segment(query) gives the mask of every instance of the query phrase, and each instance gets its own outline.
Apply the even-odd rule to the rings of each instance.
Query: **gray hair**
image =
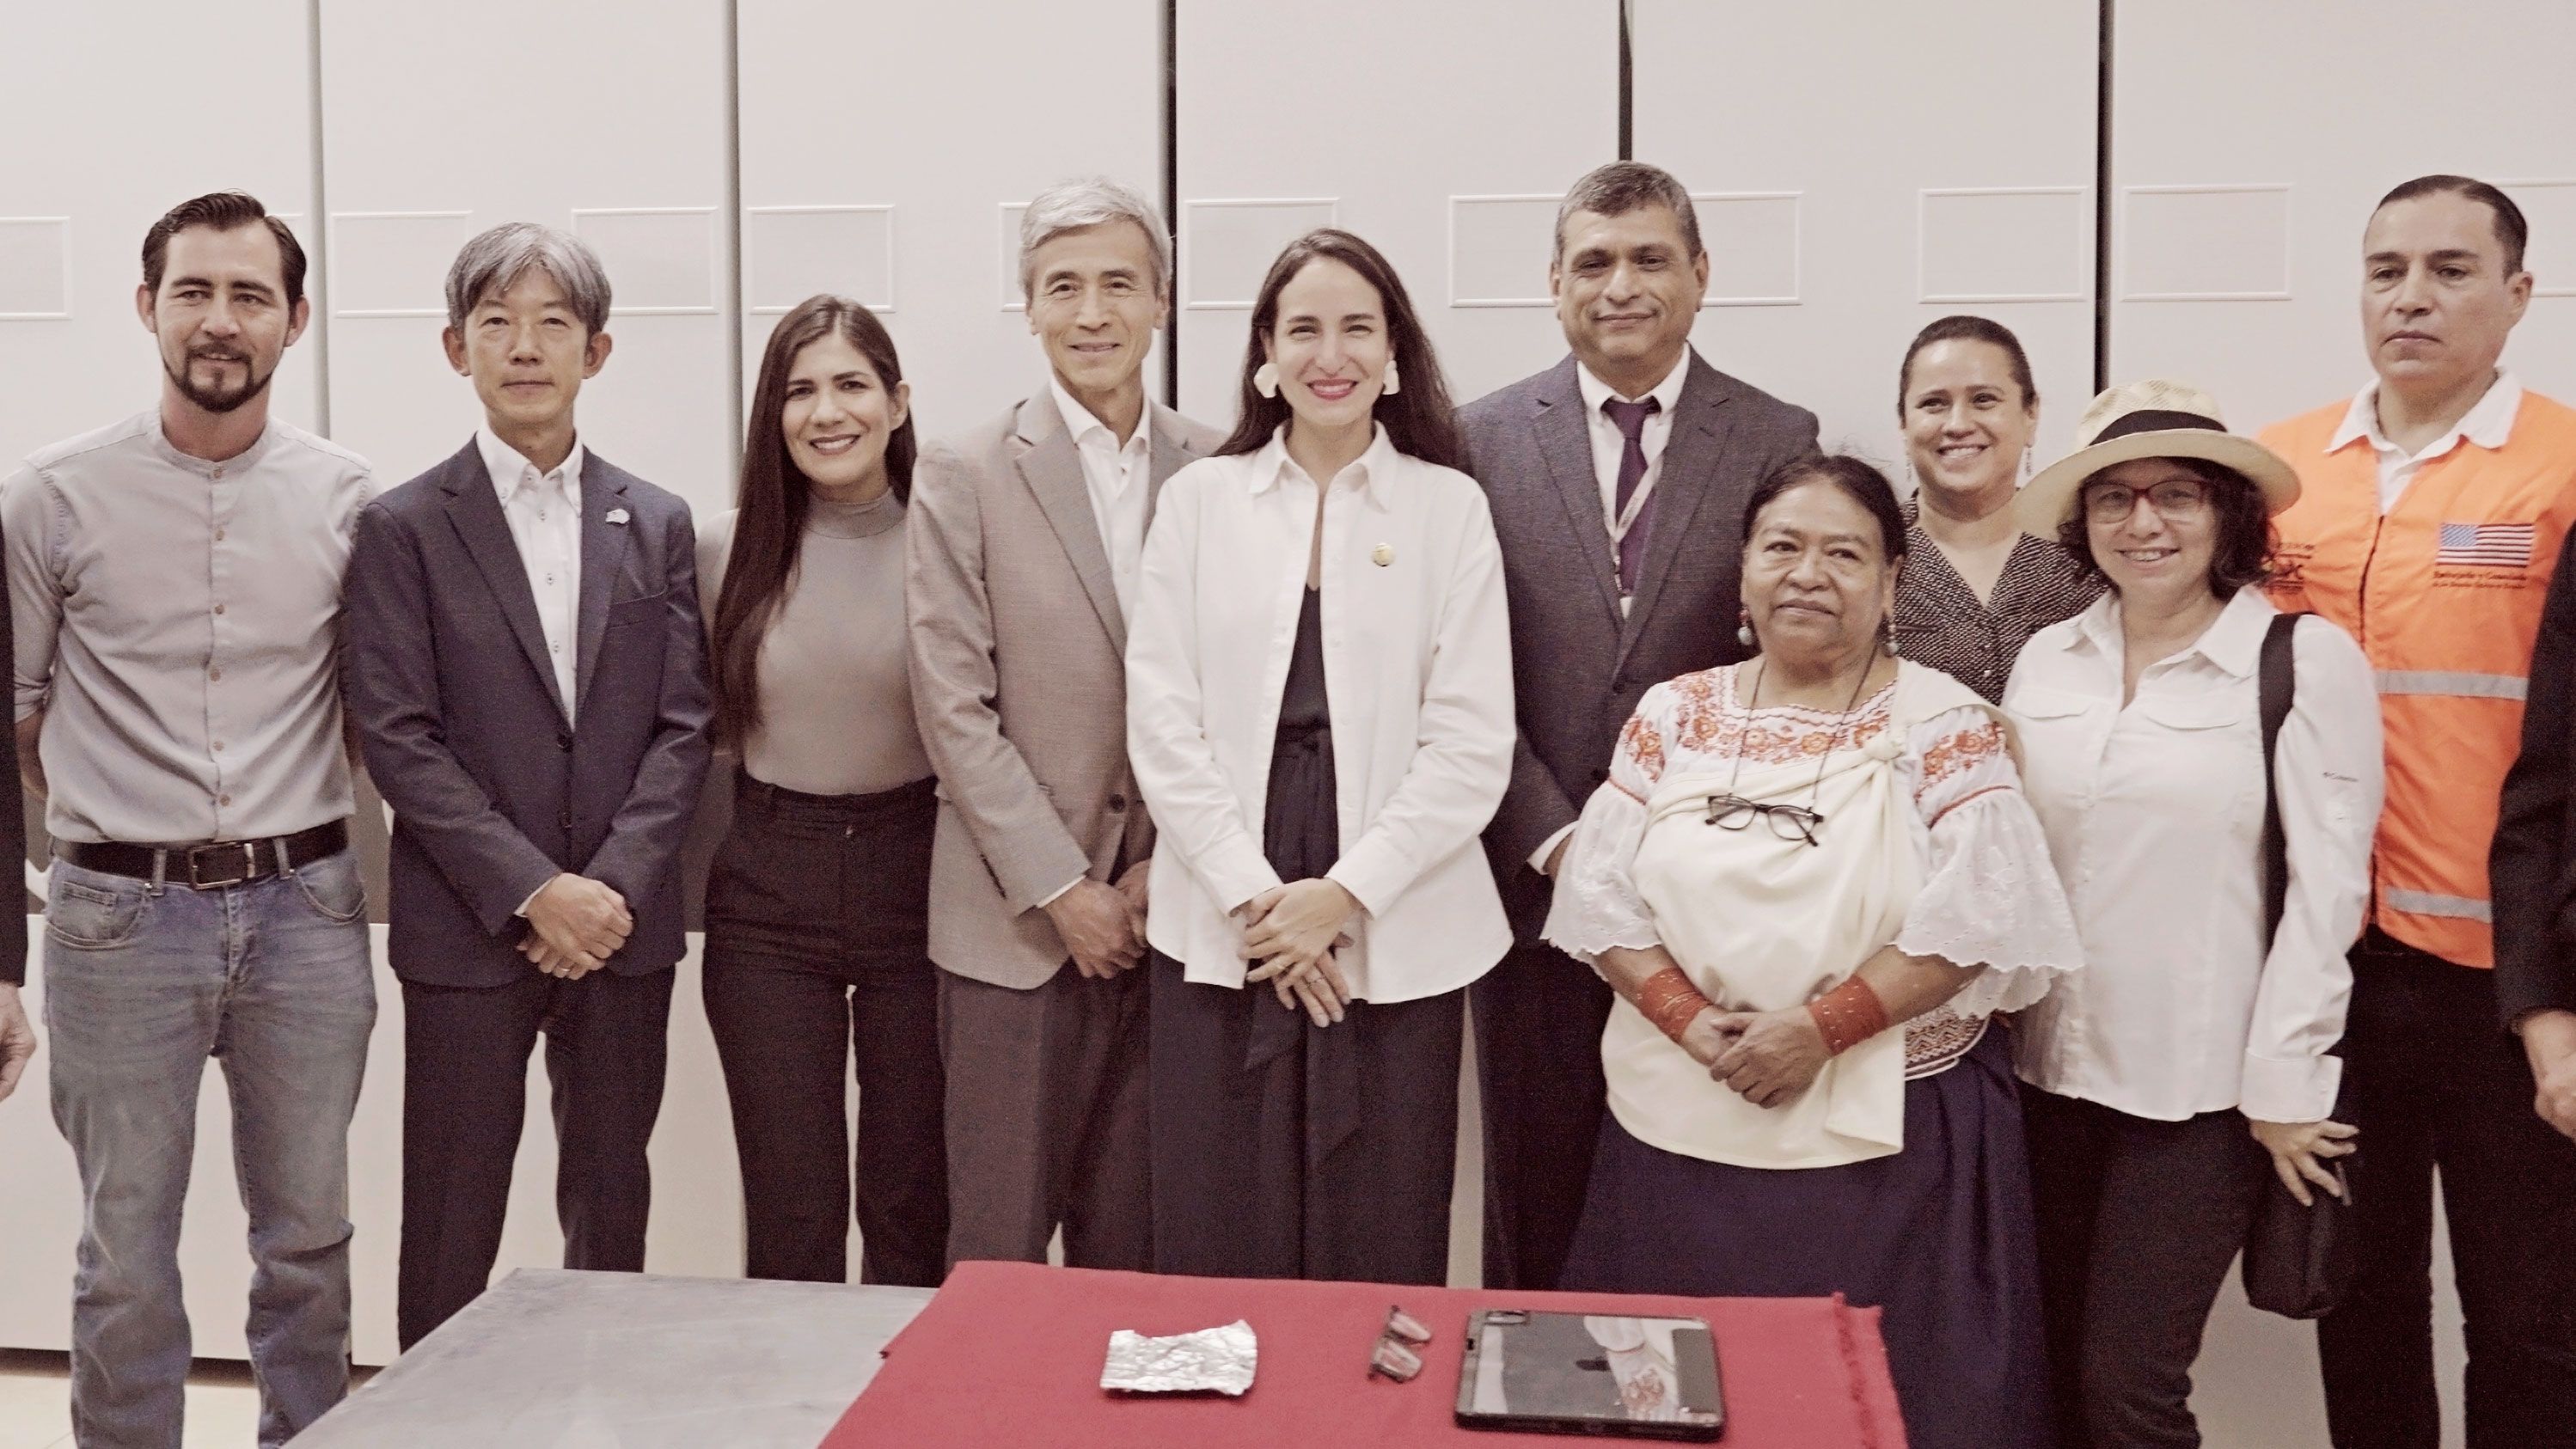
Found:
[[[1059,182],[1032,198],[1021,218],[1019,267],[1024,299],[1033,298],[1036,253],[1044,244],[1066,233],[1120,221],[1132,222],[1145,232],[1153,258],[1153,286],[1157,297],[1169,295],[1173,267],[1171,239],[1158,209],[1135,190],[1104,176]]]
[[[1600,166],[1579,179],[1561,201],[1554,229],[1554,256],[1561,261],[1568,219],[1579,211],[1607,217],[1621,216],[1652,204],[1672,209],[1680,224],[1690,257],[1696,260],[1704,251],[1693,201],[1677,177],[1658,167],[1637,161],[1616,161]]]
[[[463,332],[469,314],[484,298],[509,289],[531,268],[543,268],[565,293],[572,310],[593,336],[606,330],[611,304],[611,287],[595,250],[575,235],[534,223],[516,222],[493,227],[468,241],[457,256],[446,278],[445,295],[450,328]]]

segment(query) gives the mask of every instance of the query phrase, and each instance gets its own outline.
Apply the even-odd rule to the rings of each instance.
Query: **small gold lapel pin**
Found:
[[[1372,562],[1379,567],[1390,567],[1395,560],[1395,551],[1392,545],[1387,543],[1379,543],[1373,549],[1371,555]]]
[[[630,515],[627,509],[621,507],[610,510],[605,516],[604,522],[613,525],[622,525],[628,523]]]

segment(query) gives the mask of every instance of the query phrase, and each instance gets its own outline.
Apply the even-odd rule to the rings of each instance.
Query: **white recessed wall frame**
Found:
[[[2293,256],[2290,183],[2248,184],[2148,185],[2123,187],[2118,250],[2123,302],[2290,301]]]
[[[891,204],[762,206],[744,209],[745,307],[753,315],[781,315],[812,295],[828,292],[852,296],[880,315],[893,312],[896,304],[895,207]]]
[[[598,252],[612,284],[612,316],[719,315],[717,211],[713,206],[572,209],[572,229]]]
[[[1920,303],[1940,305],[2089,300],[2094,256],[2089,232],[2091,188],[2079,185],[1922,189],[1917,192],[1917,290]]]
[[[68,217],[0,218],[0,321],[69,320],[72,316],[72,288]]]
[[[1800,306],[1803,292],[1803,192],[1797,191],[1692,192],[1703,244],[1710,260],[1710,281],[1702,307]]]
[[[1338,198],[1231,198],[1184,201],[1180,259],[1185,307],[1191,310],[1251,310],[1259,285],[1277,254],[1290,242],[1312,230],[1338,224]]]
[[[1021,223],[1029,203],[1025,201],[999,203],[1000,228],[997,245],[997,270],[1001,291],[1000,310],[1004,312],[1025,312],[1027,307],[1018,272]]]
[[[2495,181],[2524,212],[2532,238],[2525,254],[2525,268],[2534,274],[2533,296],[2547,298],[2576,297],[2576,179],[2527,179]]]
[[[335,318],[445,318],[444,281],[458,249],[471,237],[471,210],[444,211],[354,212],[334,213],[330,218],[330,294]]]
[[[1562,198],[1555,195],[1520,195],[1450,196],[1449,200],[1449,306],[1467,308],[1550,308],[1555,299],[1528,284],[1545,279],[1546,270],[1531,264],[1549,257],[1556,212]]]

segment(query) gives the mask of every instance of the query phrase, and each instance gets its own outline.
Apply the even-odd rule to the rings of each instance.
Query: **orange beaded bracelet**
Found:
[[[1648,978],[1638,989],[1636,1006],[1642,1015],[1676,1043],[1700,1011],[1713,1005],[1678,967],[1669,967]]]
[[[1886,1030],[1890,1024],[1883,1002],[1869,984],[1856,974],[1823,996],[1809,1003],[1806,1008],[1822,1035],[1830,1054],[1838,1055]]]

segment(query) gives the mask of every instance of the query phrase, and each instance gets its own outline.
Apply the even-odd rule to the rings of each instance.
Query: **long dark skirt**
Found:
[[[1292,1047],[1248,1068],[1257,1013],[1287,1013],[1267,985],[1238,989],[1186,982],[1181,963],[1155,952],[1151,957],[1152,1170],[1157,1271],[1208,1276],[1297,1278],[1436,1284],[1446,1279],[1463,1027],[1463,991],[1395,1004],[1352,1002],[1342,1022],[1319,1030],[1298,1013]]]
[[[1818,1296],[1838,1292],[1857,1305],[1880,1306],[1891,1369],[1913,1449],[2046,1449],[2052,1442],[2033,1212],[2020,1109],[2005,1031],[1997,1027],[1956,1067],[1906,1084],[1905,1150],[1893,1156],[1822,1170],[1764,1170],[1713,1163],[1648,1147],[1605,1117],[1585,1210],[1561,1287],[1578,1290],[1724,1296]]]

